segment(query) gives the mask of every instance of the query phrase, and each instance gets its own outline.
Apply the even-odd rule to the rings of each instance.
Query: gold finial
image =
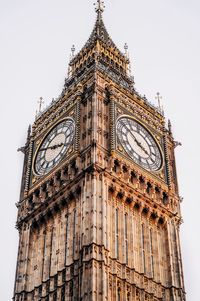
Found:
[[[159,109],[163,109],[161,107],[161,103],[162,97],[159,92],[157,92],[157,96],[154,98],[159,101],[158,102]]]
[[[99,0],[96,1],[98,2],[94,3],[95,7],[95,10],[99,17],[100,16],[101,16],[104,11],[105,5],[104,6],[104,1],[100,0]]]
[[[41,113],[42,109],[42,105],[44,104],[44,101],[42,97],[40,97],[39,101],[38,99],[39,108],[38,113]]]

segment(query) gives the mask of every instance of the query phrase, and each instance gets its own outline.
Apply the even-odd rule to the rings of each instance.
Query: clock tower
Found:
[[[60,97],[52,102],[47,109],[39,113],[28,133],[27,141],[23,151],[25,155],[20,198],[18,205],[17,227],[19,231],[19,245],[13,301],[79,301],[185,301],[185,296],[179,234],[180,226],[182,222],[174,153],[175,146],[170,123],[167,127],[162,110],[151,104],[135,90],[134,80],[129,71],[129,58],[117,48],[107,32],[102,17],[104,7],[102,1],[98,0],[96,5],[97,19],[91,35],[82,50],[70,60],[69,73]]]

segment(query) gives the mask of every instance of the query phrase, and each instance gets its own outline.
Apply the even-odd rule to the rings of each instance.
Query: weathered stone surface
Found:
[[[135,92],[128,74],[128,60],[114,47],[101,20],[96,22],[94,31],[85,47],[71,63],[71,76],[66,82],[65,88],[60,99],[52,104],[35,122],[32,133],[28,138],[26,148],[26,160],[23,174],[22,189],[18,210],[19,246],[14,301],[53,300],[69,301],[74,300],[119,301],[125,300],[134,301],[138,300],[153,301],[163,300],[168,301],[184,301],[185,297],[179,238],[179,227],[181,222],[180,203],[175,167],[174,147],[172,133],[164,128],[165,121],[163,115]],[[133,162],[120,145],[116,133],[116,120],[124,115],[132,117],[145,125],[155,138],[162,149],[163,159],[163,166],[159,172],[149,172]],[[60,163],[46,175],[38,176],[33,172],[35,153],[38,147],[53,126],[66,117],[74,119],[76,126],[75,138],[68,152]],[[110,44],[105,42],[110,40]]]

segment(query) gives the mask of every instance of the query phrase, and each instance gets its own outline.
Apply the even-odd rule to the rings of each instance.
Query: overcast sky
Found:
[[[141,94],[145,94],[150,101],[156,103],[155,98],[157,91],[161,93],[166,116],[171,119],[176,140],[182,142],[183,146],[177,148],[176,155],[180,189],[180,195],[184,197],[182,208],[184,223],[181,228],[183,262],[185,275],[185,281],[188,301],[200,301],[200,295],[199,281],[200,277],[200,225],[200,200],[199,193],[200,181],[199,177],[200,165],[199,118],[200,106],[199,94],[200,82],[200,0],[107,0],[104,16],[105,23],[111,36],[120,49],[123,50],[124,43],[128,42],[133,75],[135,76],[136,88]],[[23,157],[21,153],[17,153],[17,148],[24,145],[28,124],[33,122],[39,96],[43,97],[47,106],[53,97],[57,97],[61,92],[66,74],[72,43],[78,51],[87,40],[92,30],[95,19],[93,4],[94,0],[0,0],[0,124],[1,137],[0,158],[1,207],[0,214],[0,301],[10,301],[13,291],[18,240],[18,234],[15,228],[16,214],[15,204],[18,200],[22,168]]]

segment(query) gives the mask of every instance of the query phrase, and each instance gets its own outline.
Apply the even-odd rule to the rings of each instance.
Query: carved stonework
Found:
[[[99,0],[96,7],[97,19],[91,36],[81,51],[74,57],[74,48],[67,79],[60,97],[52,102],[48,108],[39,114],[28,135],[27,142],[22,150],[25,154],[20,201],[17,205],[18,210],[17,227],[19,231],[19,246],[14,296],[14,301],[48,301],[94,300],[101,301],[185,301],[182,264],[179,237],[179,230],[182,219],[180,209],[180,201],[175,164],[174,143],[170,125],[166,130],[163,113],[136,92],[133,78],[129,73],[129,60],[126,53],[121,53],[108,34],[102,19],[103,2]],[[140,163],[136,163],[118,138],[116,127],[118,119],[124,116],[134,119],[146,129],[157,145],[162,159],[158,169],[154,170],[146,168]],[[66,119],[72,120],[73,127],[73,138],[67,146],[67,152],[62,156],[62,151],[71,133],[69,129],[64,132],[65,141],[60,130],[56,126]],[[132,143],[146,157],[150,156],[151,147],[141,143],[142,139],[132,135]],[[42,166],[45,173],[40,174],[35,171],[35,159],[37,155],[52,163],[52,167],[45,171],[45,162]],[[61,159],[57,164],[53,161],[61,154]]]

